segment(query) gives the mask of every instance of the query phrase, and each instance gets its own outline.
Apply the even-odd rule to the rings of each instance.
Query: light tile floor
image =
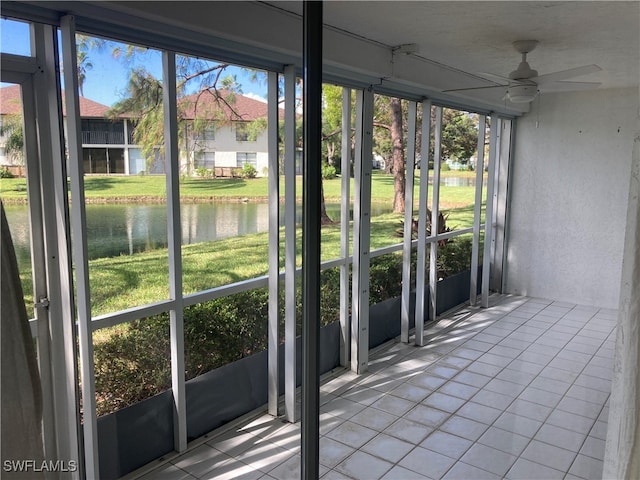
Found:
[[[463,309],[445,318],[427,332],[428,346],[422,347],[391,342],[371,353],[369,373],[359,376],[340,369],[324,381],[321,388],[320,443],[320,474],[323,479],[537,479],[600,479],[602,474],[616,319],[615,311],[522,297],[496,296],[490,309]],[[287,423],[264,414],[255,414],[207,436],[188,451],[143,476],[147,479],[300,479],[300,425]]]

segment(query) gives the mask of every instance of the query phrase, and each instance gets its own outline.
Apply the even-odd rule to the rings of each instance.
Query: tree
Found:
[[[5,155],[12,160],[13,163],[20,165],[24,165],[24,142],[22,120],[22,116],[18,114],[5,115],[0,126],[0,136],[5,137],[4,147]]]
[[[406,165],[404,152],[403,129],[402,106],[400,98],[391,98],[390,103],[392,120],[391,121],[391,134],[393,149],[394,194],[393,212],[398,213],[404,213],[405,209],[405,169]]]
[[[477,115],[462,111],[448,108],[443,108],[442,119],[442,129],[441,150],[442,160],[454,159],[462,161],[464,164],[474,154],[477,148],[478,128],[478,119]],[[433,159],[435,130],[431,129],[430,159]],[[435,125],[435,108],[432,108],[431,115],[432,125]]]
[[[127,87],[127,96],[112,106],[108,115],[113,119],[126,114],[135,118],[133,134],[135,142],[141,146],[142,153],[148,163],[154,161],[156,150],[161,149],[164,142],[164,130],[162,86],[161,82],[143,68],[138,68],[131,71]]]
[[[404,145],[406,136],[404,116],[407,109],[403,107],[402,99],[378,95],[374,96],[374,132],[373,136],[374,144],[374,152],[385,158],[385,169],[387,173],[394,173],[394,192],[393,211],[397,213],[403,213],[405,208],[405,170],[406,166]]]
[[[462,111],[449,109],[444,109],[444,115],[442,135],[442,152],[445,159],[456,159],[465,162],[474,154],[477,148],[478,129],[477,116]]]
[[[225,63],[217,63],[187,56],[176,56],[178,124],[178,142],[182,157],[188,159],[186,173],[191,173],[193,159],[203,149],[202,142],[207,131],[230,122],[243,120],[234,107],[236,95],[242,91],[233,75],[223,75],[230,65]],[[162,93],[163,89],[162,82],[143,67],[130,69],[130,76],[124,98],[110,108],[109,116],[114,119],[124,115],[136,118],[133,133],[134,141],[139,144],[148,165],[155,162],[158,154],[164,155],[164,118]],[[255,138],[266,126],[266,120],[260,119],[246,124],[248,138]],[[114,47],[113,54],[120,57],[124,49],[126,53],[123,58],[128,62],[138,52],[134,49]]]

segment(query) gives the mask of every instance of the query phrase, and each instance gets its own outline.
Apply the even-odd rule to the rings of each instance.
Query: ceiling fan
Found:
[[[513,47],[522,55],[522,59],[516,70],[512,71],[508,77],[492,74],[480,74],[484,76],[494,78],[502,83],[498,85],[445,90],[445,92],[467,91],[485,89],[506,88],[504,99],[516,103],[528,103],[534,100],[540,92],[552,92],[586,90],[596,88],[602,84],[595,82],[586,82],[564,81],[568,79],[600,71],[603,69],[595,64],[578,67],[542,75],[538,74],[537,70],[532,69],[527,61],[527,54],[533,51],[538,44],[538,40],[522,40],[513,42]]]

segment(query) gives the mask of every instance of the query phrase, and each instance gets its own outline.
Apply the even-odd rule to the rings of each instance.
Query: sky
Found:
[[[154,77],[161,78],[161,55],[159,51],[148,50],[144,53],[137,53],[132,61],[113,58],[113,45],[103,48],[92,48],[87,53],[88,60],[91,64],[92,68],[87,68],[83,91],[85,97],[108,106],[112,105],[124,96],[129,75],[129,68],[144,66]],[[0,23],[0,52],[26,56],[30,55],[29,29],[27,24],[10,20],[2,19]],[[252,80],[252,74],[244,69],[237,67],[230,67],[225,71],[229,74],[235,75],[244,95],[266,101],[266,82]]]

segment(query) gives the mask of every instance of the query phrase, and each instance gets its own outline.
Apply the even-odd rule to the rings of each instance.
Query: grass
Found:
[[[168,298],[168,254],[166,248],[130,255],[89,261],[89,269],[93,315],[99,315]],[[259,233],[215,241],[182,246],[183,276],[183,292],[190,293],[247,279],[266,274],[268,269],[268,233]],[[165,194],[164,176],[103,177],[87,176],[84,181],[88,201],[119,202],[161,200]],[[228,201],[247,198],[254,200],[267,199],[267,178],[251,179],[182,179],[181,194],[183,201]],[[447,225],[454,230],[470,227],[473,222],[475,187],[452,187],[440,186],[441,208],[447,216]],[[389,213],[371,217],[371,248],[374,249],[402,242],[397,233],[401,228],[404,215]],[[389,205],[394,197],[393,177],[375,170],[372,179],[372,201]],[[340,224],[322,226],[322,260],[338,258],[340,250]],[[3,201],[18,203],[26,201],[26,179],[0,179],[0,191]],[[341,178],[323,181],[326,202],[335,202],[341,200]],[[26,300],[29,305],[32,293],[30,272],[23,271],[22,276]],[[474,176],[475,172],[442,172],[443,176]],[[298,177],[297,194],[301,193],[301,179]],[[414,198],[417,207],[419,191],[416,187]],[[301,233],[298,229],[298,251],[301,243]],[[284,252],[280,261],[284,262]]]
[[[112,203],[163,201],[166,196],[165,176],[159,175],[147,176],[84,176],[86,201]],[[183,178],[180,182],[180,195],[184,201],[238,200],[242,199],[265,200],[268,196],[268,178],[261,177],[252,179],[226,178],[213,179],[193,178]],[[26,178],[1,178],[0,183],[0,195],[5,203],[26,203],[27,199]],[[372,202],[391,202],[394,194],[394,181],[393,176],[380,171],[374,171],[372,177]],[[459,203],[469,196],[469,192],[474,191],[474,187],[449,187],[441,186],[441,198],[449,200],[453,203]],[[323,181],[324,192],[326,201],[336,201],[342,198],[341,177]],[[474,177],[476,172],[465,172],[449,171],[440,173],[442,177]],[[302,177],[297,177],[296,186],[297,196],[301,198],[302,186]],[[284,180],[281,178],[280,189],[284,193]],[[416,186],[421,172],[416,169]],[[416,187],[414,196],[417,200],[419,192]],[[353,195],[353,179],[351,179],[351,191]]]

